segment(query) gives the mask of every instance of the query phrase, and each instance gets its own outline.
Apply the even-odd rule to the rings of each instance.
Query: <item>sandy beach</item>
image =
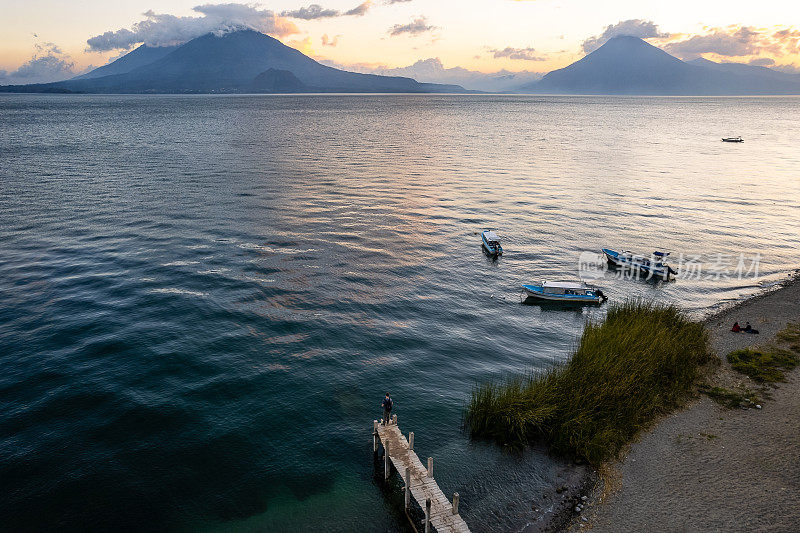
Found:
[[[572,531],[797,531],[800,520],[800,382],[798,370],[787,374],[788,381],[770,390],[770,398],[763,401],[760,409],[725,409],[703,395],[681,411],[665,418],[630,446],[621,462],[612,465],[579,518],[572,522]],[[745,376],[733,371],[724,357],[730,351],[771,341],[788,323],[800,321],[800,283],[796,278],[781,288],[749,299],[706,320],[713,347],[723,362],[710,381],[728,387],[741,383],[755,391],[758,387]],[[733,321],[750,321],[760,335],[737,334],[730,331]]]

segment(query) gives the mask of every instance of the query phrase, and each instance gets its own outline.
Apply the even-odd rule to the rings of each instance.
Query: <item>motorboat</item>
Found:
[[[739,143],[744,142],[743,138],[740,136],[736,137],[732,137],[722,138],[722,142]]]
[[[635,254],[629,251],[622,251],[618,252],[610,249],[601,249],[610,265],[616,267],[627,270],[634,274],[647,276],[648,278],[659,277],[666,281],[673,275],[678,273],[666,263],[669,253],[656,251],[649,257]]]
[[[493,256],[497,256],[502,255],[503,251],[499,238],[495,232],[490,230],[486,230],[482,232],[482,243],[484,248],[489,254]]]
[[[607,298],[599,288],[589,286],[584,283],[577,281],[544,281],[539,284],[522,285],[527,298],[542,300],[570,303],[601,304]]]

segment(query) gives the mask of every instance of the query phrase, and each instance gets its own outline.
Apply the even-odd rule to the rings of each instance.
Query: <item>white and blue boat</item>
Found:
[[[672,268],[666,263],[669,253],[655,251],[649,258],[642,255],[638,255],[628,251],[622,251],[618,252],[610,249],[601,249],[610,265],[630,271],[633,274],[645,276],[649,278],[655,277],[659,277],[666,281],[673,275],[677,274],[677,271]]]
[[[557,302],[569,303],[592,304],[600,304],[607,299],[607,298],[599,288],[589,286],[582,282],[568,281],[545,281],[539,284],[523,285],[523,289],[527,298]]]
[[[497,256],[502,255],[503,251],[499,238],[496,233],[490,230],[486,230],[482,232],[482,243],[484,248],[489,254],[493,256]]]

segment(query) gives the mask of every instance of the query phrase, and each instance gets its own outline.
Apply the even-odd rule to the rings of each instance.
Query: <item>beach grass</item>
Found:
[[[760,400],[751,390],[744,388],[737,390],[730,389],[720,386],[713,386],[706,383],[703,383],[698,386],[698,390],[719,404],[730,409],[743,407],[747,408],[757,405]]]
[[[502,444],[517,447],[536,441],[546,442],[554,452],[585,459],[596,465],[613,456],[641,430],[650,425],[656,418],[680,405],[688,396],[700,374],[703,366],[716,359],[709,347],[708,335],[703,325],[687,318],[677,307],[637,301],[611,306],[604,322],[587,324],[575,352],[567,362],[530,375],[476,385],[466,412],[465,420],[472,437],[492,439]]]
[[[773,383],[785,381],[785,372],[794,369],[800,362],[800,324],[792,323],[776,335],[776,342],[788,346],[788,349],[775,344],[768,344],[763,346],[751,347],[733,351],[727,355],[727,359],[733,369],[748,376],[753,380],[760,383]]]
[[[747,348],[734,351],[728,354],[727,358],[733,369],[748,376],[753,380],[760,383],[773,383],[785,381],[785,372],[794,368],[798,363],[798,356],[792,351],[773,346],[765,346],[754,348]]]

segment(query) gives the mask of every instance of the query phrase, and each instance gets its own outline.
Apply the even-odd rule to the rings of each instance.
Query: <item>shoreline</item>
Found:
[[[787,272],[787,278],[776,282],[770,286],[762,288],[747,297],[734,301],[724,302],[718,307],[712,306],[708,308],[709,313],[703,315],[700,321],[707,325],[712,321],[718,318],[722,315],[730,314],[740,308],[751,304],[787,289],[800,282],[800,267]]]
[[[557,501],[552,502],[550,511],[522,529],[521,533],[553,533],[563,531],[586,531],[585,525],[592,526],[591,522],[582,520],[582,516],[592,516],[597,510],[594,506],[605,503],[607,492],[615,491],[620,480],[618,470],[633,446],[652,433],[667,419],[689,410],[704,400],[711,402],[709,398],[697,392],[684,406],[656,421],[651,428],[639,435],[622,453],[622,458],[596,469],[583,462],[573,462],[573,472],[565,482],[560,484],[557,494],[561,495]],[[737,301],[723,303],[718,307],[711,307],[697,320],[703,323],[710,332],[712,323],[721,321],[725,325],[725,319],[737,313],[742,309],[768,298],[773,297],[794,286],[800,287],[800,268],[788,272],[788,277]],[[743,334],[740,338],[750,341],[761,341],[775,335],[747,335]],[[713,369],[708,377],[712,379],[720,375],[723,364]],[[574,509],[579,505],[586,509],[577,514]],[[725,354],[717,354],[723,361]],[[797,318],[800,319],[800,307]]]
[[[800,456],[800,431],[794,415],[800,415],[800,380],[796,372],[788,371],[786,382],[779,383],[770,389],[761,409],[727,409],[716,404],[707,396],[699,394],[680,409],[663,417],[627,447],[621,458],[604,467],[591,488],[573,501],[583,506],[581,512],[572,511],[566,519],[553,516],[549,528],[535,531],[691,530],[696,529],[751,530],[767,527],[782,530],[800,521],[800,479],[795,458]],[[708,330],[712,347],[720,358],[720,365],[709,372],[708,379],[712,383],[760,388],[747,377],[732,370],[725,356],[733,350],[768,343],[790,322],[800,320],[800,271],[794,270],[786,280],[742,300],[715,310],[701,319]],[[733,321],[751,321],[760,335],[730,333]]]

